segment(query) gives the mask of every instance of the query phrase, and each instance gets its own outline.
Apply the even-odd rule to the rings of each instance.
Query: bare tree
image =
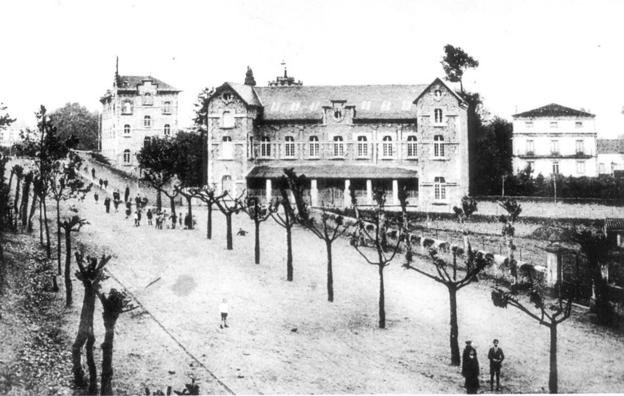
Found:
[[[531,284],[528,293],[529,301],[523,301],[518,293],[521,285],[512,285],[511,290],[505,290],[497,288],[492,291],[491,296],[494,305],[498,307],[505,308],[511,306],[521,311],[538,322],[539,324],[548,328],[550,332],[550,358],[549,393],[558,393],[557,347],[557,335],[558,325],[570,317],[573,298],[576,291],[576,287],[567,287],[564,289],[560,283],[556,288],[556,299],[554,303],[548,304],[541,289],[537,285]]]
[[[275,222],[286,230],[286,235],[287,255],[286,259],[287,273],[287,281],[293,281],[293,272],[292,235],[292,229],[296,222],[296,215],[288,197],[286,189],[282,186],[288,185],[284,176],[282,176],[282,181],[280,190],[281,198],[274,199],[269,206],[269,211]],[[282,210],[280,213],[280,206]]]
[[[114,337],[116,323],[120,314],[130,311],[137,308],[131,303],[131,299],[125,291],[119,291],[113,288],[106,295],[97,291],[97,294],[103,306],[103,311],[102,315],[105,328],[105,336],[104,341],[101,346],[103,355],[102,365],[101,384],[100,390],[102,395],[113,395],[112,387],[113,367],[112,361],[113,359]]]
[[[452,273],[449,273],[449,265],[439,257],[435,249],[430,249],[431,265],[427,267],[435,269],[435,273],[412,264],[413,255],[409,250],[406,254],[406,261],[403,268],[412,270],[433,280],[444,285],[447,289],[449,294],[450,324],[450,337],[451,365],[460,365],[460,353],[458,341],[457,298],[457,292],[471,282],[481,270],[491,263],[491,259],[487,258],[480,252],[474,252],[468,244],[467,257],[463,276],[458,276],[458,268],[455,250],[453,252]]]
[[[254,223],[255,234],[254,257],[255,264],[260,264],[260,224],[272,216],[266,205],[261,204],[257,197],[248,197],[245,205],[239,202],[239,205],[244,212],[247,213],[250,218]]]
[[[505,243],[507,247],[507,264],[509,267],[513,283],[518,283],[518,271],[517,262],[514,257],[514,252],[516,249],[516,245],[514,244],[515,228],[515,224],[522,210],[521,206],[514,200],[510,199],[507,199],[503,201],[499,201],[499,206],[507,212],[507,215],[501,215],[500,220],[503,224],[502,235],[505,240]]]
[[[327,285],[328,301],[333,302],[334,298],[333,277],[332,244],[339,238],[347,233],[351,227],[344,222],[343,216],[338,215],[331,213],[321,204],[321,212],[318,220],[311,214],[307,204],[304,199],[304,187],[306,183],[306,179],[305,175],[299,175],[298,177],[292,168],[283,169],[290,189],[294,196],[297,209],[297,222],[310,231],[325,243],[327,258]]]
[[[75,215],[68,219],[64,220],[61,225],[62,229],[64,230],[66,251],[65,272],[64,276],[65,278],[66,304],[67,308],[72,305],[72,292],[71,269],[71,232],[79,232],[82,227],[89,223],[85,220],[76,215]]]
[[[201,188],[196,188],[192,190],[194,196],[196,197],[206,204],[207,210],[207,239],[212,239],[212,217],[213,205],[215,205],[217,200],[225,196],[226,192],[220,195],[216,195],[216,190],[214,185],[211,187],[206,185]]]
[[[398,225],[398,233],[396,237],[396,242],[393,247],[388,243],[387,234],[391,226],[385,212],[386,192],[382,189],[375,189],[373,198],[376,205],[371,217],[368,222],[363,220],[357,207],[357,201],[354,190],[350,190],[352,204],[355,211],[357,222],[356,230],[351,239],[351,245],[369,264],[377,266],[379,279],[379,301],[378,305],[379,313],[379,328],[386,328],[384,270],[392,261],[399,250],[401,242],[404,238],[404,233],[405,227]],[[371,247],[375,250],[373,255],[367,254],[367,247]],[[370,231],[367,226],[372,224],[374,230]]]
[[[86,357],[89,374],[89,394],[96,394],[97,390],[97,370],[94,358],[94,351],[95,337],[93,329],[94,312],[97,292],[99,291],[101,282],[108,278],[104,273],[104,267],[112,257],[103,255],[98,261],[98,257],[86,257],[86,263],[83,255],[80,251],[75,253],[78,270],[74,275],[82,282],[84,289],[83,301],[78,332],[75,340],[72,346],[72,355],[74,379],[75,383],[80,386],[84,385],[84,373],[81,362],[81,348],[86,345]]]
[[[219,197],[215,202],[220,211],[223,213],[226,218],[226,242],[227,250],[233,250],[232,225],[232,214],[238,214],[241,210],[241,204],[240,200],[244,193],[244,191],[240,196],[234,199],[227,193]]]

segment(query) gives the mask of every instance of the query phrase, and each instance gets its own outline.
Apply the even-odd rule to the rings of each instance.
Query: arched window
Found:
[[[144,118],[144,127],[147,128],[151,128],[151,116],[147,115],[145,115]]]
[[[166,136],[170,136],[171,132],[171,129],[169,124],[165,124],[164,127],[164,135]]]
[[[284,151],[285,157],[290,158],[294,158],[295,156],[295,148],[294,137],[292,136],[286,136],[285,139],[285,147],[284,145],[285,150]]]
[[[145,106],[149,106],[153,105],[153,98],[151,94],[149,93],[145,93],[143,96],[143,105]]]
[[[442,91],[438,89],[437,88],[434,92],[434,97],[439,100],[440,99],[442,95]]]
[[[442,109],[436,108],[434,111],[434,120],[435,124],[442,124],[443,122],[443,114]]]
[[[234,128],[235,126],[235,121],[234,116],[232,112],[228,110],[227,110],[223,112],[222,121],[222,128]]]
[[[334,136],[333,139],[333,151],[334,157],[344,157],[344,145],[342,136]]]
[[[435,135],[434,138],[434,157],[441,158],[445,157],[444,146],[444,137],[441,135]]]
[[[125,100],[122,104],[122,114],[129,115],[131,115],[133,112],[133,104],[131,100]]]
[[[162,113],[165,114],[171,114],[171,102],[169,101],[165,101],[164,103],[163,101]]]
[[[147,136],[144,139],[144,147],[146,147],[150,145],[151,141],[151,137]]]
[[[129,124],[125,124],[127,125],[124,125],[124,135],[129,136],[131,131],[131,128]]]
[[[390,136],[384,136],[382,140],[382,156],[385,158],[392,158],[393,156],[393,148],[392,137]]]
[[[125,164],[129,164],[130,162],[130,151],[129,149],[125,149],[123,153],[123,161]]]
[[[270,138],[266,136],[264,136],[263,138],[262,136],[260,147],[261,145],[261,155],[259,156],[267,158],[271,156],[271,147]]]
[[[434,199],[439,201],[443,201],[446,200],[446,185],[444,177],[435,177],[434,182]]]
[[[314,158],[318,158],[319,156],[319,140],[317,136],[310,136],[309,141],[309,157]]]
[[[222,178],[222,183],[221,188],[222,186],[222,192],[224,192],[228,191],[228,192],[232,191],[232,183],[231,176],[229,175],[224,175]]]
[[[360,158],[367,158],[368,156],[368,146],[367,137],[365,136],[358,136],[357,139],[357,156]]]
[[[411,135],[407,137],[407,157],[410,158],[416,158],[417,156],[417,137],[413,135]]]
[[[232,138],[229,136],[223,136],[222,140],[221,153],[221,159],[232,159],[233,157],[233,149]]]

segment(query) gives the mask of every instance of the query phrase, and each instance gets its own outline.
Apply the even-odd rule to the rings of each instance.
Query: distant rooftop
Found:
[[[157,86],[157,91],[168,92],[179,92],[181,91],[172,86],[154,77],[150,76],[129,76],[119,75],[117,81],[117,88],[121,90],[135,90],[137,86],[141,84],[145,81],[150,81]]]
[[[531,110],[513,115],[514,118],[519,117],[529,117],[531,118],[538,117],[595,117],[595,115],[584,111],[574,109],[557,104],[552,103],[547,105]]]
[[[597,154],[617,153],[624,154],[624,139],[597,139]]]

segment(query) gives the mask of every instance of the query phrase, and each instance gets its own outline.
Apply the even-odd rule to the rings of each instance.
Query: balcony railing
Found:
[[[333,142],[335,141],[319,141],[321,142],[308,143],[294,142],[296,143],[275,142],[255,143],[250,154],[253,158],[277,160],[294,160],[298,159],[311,160],[323,159],[326,160],[372,160],[375,156],[380,160],[417,160],[417,147],[414,142],[372,143],[365,143],[353,141]]]

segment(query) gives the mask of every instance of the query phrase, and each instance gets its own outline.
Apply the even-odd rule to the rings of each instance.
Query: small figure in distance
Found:
[[[465,387],[468,394],[476,394],[480,386],[479,381],[479,365],[477,357],[476,351],[473,347],[469,352],[466,360],[463,365],[462,370],[462,374],[465,379]]]
[[[228,309],[227,300],[223,297],[221,304],[220,302],[219,309],[221,318],[221,322],[220,327],[221,329],[229,327],[227,323]]]
[[[242,229],[243,228],[239,228],[238,233],[237,231],[237,236],[245,236],[247,233],[247,231]]]

